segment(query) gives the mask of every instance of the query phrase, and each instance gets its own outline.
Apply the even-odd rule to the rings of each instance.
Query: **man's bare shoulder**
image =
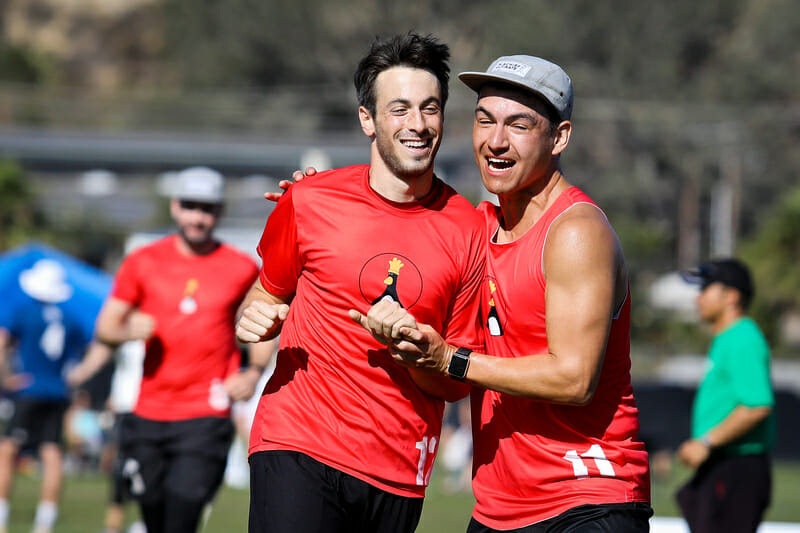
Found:
[[[569,239],[579,239],[599,237],[610,237],[617,240],[614,231],[602,210],[594,204],[587,202],[580,202],[571,206],[566,210],[554,221],[549,230],[548,241],[554,243]]]
[[[611,271],[615,270],[621,259],[621,249],[616,234],[602,211],[596,206],[590,203],[580,203],[573,206],[562,214],[550,227],[544,251],[545,268],[550,274],[561,273],[567,274],[571,272],[575,274],[595,269],[602,269],[604,265]]]

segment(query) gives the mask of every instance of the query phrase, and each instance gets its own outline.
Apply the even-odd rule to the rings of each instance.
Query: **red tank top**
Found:
[[[630,299],[629,295],[612,323],[599,383],[592,401],[587,406],[569,406],[521,398],[475,388],[472,397],[474,442],[473,487],[476,499],[474,518],[484,525],[501,530],[517,528],[550,518],[578,505],[642,501],[649,502],[649,478],[648,455],[638,437],[639,421],[630,380]],[[513,242],[502,244],[488,243],[487,282],[484,289],[482,315],[488,353],[502,357],[549,353],[545,317],[545,283],[542,256],[549,229],[559,216],[577,203],[595,204],[576,187],[566,190],[525,235]],[[489,235],[495,235],[499,225],[499,208],[485,202],[478,207],[485,219]]]

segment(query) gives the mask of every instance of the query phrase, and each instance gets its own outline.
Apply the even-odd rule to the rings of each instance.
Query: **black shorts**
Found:
[[[249,533],[411,533],[416,529],[422,512],[423,498],[398,496],[377,488],[350,475],[328,466],[302,453],[287,451],[266,451],[250,455],[251,487]]]
[[[63,401],[51,400],[17,399],[13,401],[14,407],[14,412],[3,434],[15,441],[23,449],[36,449],[40,444],[49,443],[63,446],[63,428],[65,414],[69,404]]]
[[[185,501],[206,503],[212,500],[223,479],[227,456],[234,432],[232,422],[227,418],[212,417],[168,422],[154,421],[129,414],[122,422],[120,429],[120,450],[121,472],[128,479],[132,496],[143,503],[160,503],[175,497]]]
[[[653,510],[649,504],[642,502],[631,502],[614,504],[588,504],[572,508],[552,518],[521,528],[501,531],[504,533],[645,533],[649,531],[649,519],[653,514]],[[467,533],[500,533],[501,530],[491,529],[479,523],[473,517],[468,526]]]
[[[697,471],[687,484],[680,489],[676,496],[679,506],[693,533],[704,533],[723,532],[728,533],[756,531],[771,498],[771,462],[769,457],[764,454],[736,456],[712,455]]]

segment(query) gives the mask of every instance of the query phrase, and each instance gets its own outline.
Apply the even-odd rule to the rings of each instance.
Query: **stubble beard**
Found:
[[[389,138],[388,143],[385,138],[379,134],[376,138],[376,142],[379,155],[389,170],[398,177],[405,180],[416,178],[425,174],[433,167],[435,156],[438,149],[438,145],[434,147],[429,155],[423,158],[415,160],[405,160],[397,154],[399,148],[393,143],[394,139]]]

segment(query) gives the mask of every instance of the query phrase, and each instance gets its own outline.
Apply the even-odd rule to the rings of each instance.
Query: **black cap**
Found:
[[[748,306],[754,293],[754,288],[749,268],[742,262],[733,258],[712,261],[701,264],[694,268],[681,272],[682,278],[689,283],[696,284],[703,290],[713,283],[718,282],[726,286],[737,289],[741,295],[741,304],[745,310]]]

